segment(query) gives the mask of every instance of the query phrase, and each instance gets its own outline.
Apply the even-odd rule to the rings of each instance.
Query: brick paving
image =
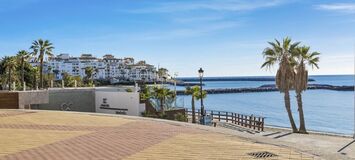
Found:
[[[14,111],[9,111],[3,112],[5,111],[0,111],[0,117],[6,117],[20,115],[27,114],[36,113],[34,112],[28,112]]]
[[[247,153],[253,151],[267,151],[279,154],[275,159],[314,159],[311,157],[289,149],[265,144],[254,143],[237,137],[189,127],[169,124],[170,123],[139,119],[133,120],[119,117],[103,116],[93,116],[85,114],[80,114],[60,112],[38,112],[38,113],[9,116],[0,117],[0,160],[32,160],[64,160],[103,159],[107,160],[126,159],[202,159],[234,159],[253,159]],[[16,116],[22,122],[14,121]],[[0,111],[3,113],[7,111]]]
[[[52,130],[69,131],[81,131],[85,130],[90,131],[95,131],[108,128],[113,128],[111,127],[105,127],[87,126],[74,126],[56,125],[45,125],[27,124],[0,124],[0,128],[15,129],[25,129],[42,130]]]

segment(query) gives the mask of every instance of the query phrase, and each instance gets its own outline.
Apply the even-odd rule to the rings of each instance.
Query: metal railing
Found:
[[[212,120],[220,122],[226,122],[230,123],[243,127],[249,128],[254,130],[263,131],[264,131],[264,120],[265,118],[263,117],[251,115],[245,115],[237,113],[232,112],[220,111],[209,110],[205,110],[206,114],[211,116]],[[186,116],[187,114],[188,118],[192,118],[192,110],[190,109],[185,108]],[[197,121],[200,119],[200,111],[199,109],[195,111],[195,117]]]

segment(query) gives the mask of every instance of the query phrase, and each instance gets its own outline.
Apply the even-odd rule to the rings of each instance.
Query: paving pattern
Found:
[[[300,153],[290,149],[271,145],[252,142],[238,137],[195,128],[158,121],[99,115],[67,112],[34,111],[28,112],[20,110],[0,110],[0,160],[32,160],[76,160],[91,159],[95,160],[138,159],[255,159],[247,153],[256,152],[270,152],[278,155],[266,159],[314,159],[314,157],[306,154]]]

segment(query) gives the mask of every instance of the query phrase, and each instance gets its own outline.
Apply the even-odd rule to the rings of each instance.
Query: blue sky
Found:
[[[145,60],[149,63],[167,68],[172,72],[178,72],[179,76],[196,76],[199,67],[203,67],[207,76],[237,76],[260,75],[273,75],[276,71],[266,71],[259,68],[263,61],[261,53],[267,45],[267,41],[271,41],[275,38],[280,39],[288,35],[294,40],[310,46],[312,50],[321,52],[320,70],[311,70],[309,74],[354,74],[355,33],[355,1],[302,0],[177,0],[173,1],[151,0],[52,0],[0,0],[0,56],[11,55],[22,49],[28,49],[32,41],[39,38],[48,39],[55,44],[55,54],[64,53],[69,53],[76,56],[82,53],[89,53],[99,56],[109,53],[119,57],[133,57],[139,60]]]

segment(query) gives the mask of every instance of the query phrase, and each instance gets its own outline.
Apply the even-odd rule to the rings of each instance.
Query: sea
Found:
[[[303,102],[306,125],[307,129],[311,131],[324,132],[348,135],[354,135],[354,97],[354,91],[313,90],[308,90],[303,93]],[[249,115],[257,115],[265,117],[265,124],[269,126],[280,127],[288,127],[290,126],[284,103],[283,94],[277,91],[275,92],[234,93],[222,94],[209,94],[204,101],[205,108],[209,110],[226,111]],[[258,87],[267,84],[275,84],[275,81],[262,81],[265,77],[252,77],[254,81],[249,81],[245,80],[241,81],[204,81],[203,89],[232,88],[237,88]],[[321,84],[326,84],[340,86],[354,86],[354,75],[315,75],[308,78],[315,80],[308,83]],[[299,120],[297,108],[297,103],[294,91],[291,91],[291,107],[295,121],[299,124]],[[183,95],[178,97],[177,102],[179,105],[187,108],[191,108],[191,96]],[[176,90],[183,90],[186,88],[177,86]],[[197,109],[200,105],[199,101],[196,101]],[[169,87],[174,90],[174,85]],[[216,77],[220,79],[225,77]],[[260,78],[260,81],[256,80]]]

